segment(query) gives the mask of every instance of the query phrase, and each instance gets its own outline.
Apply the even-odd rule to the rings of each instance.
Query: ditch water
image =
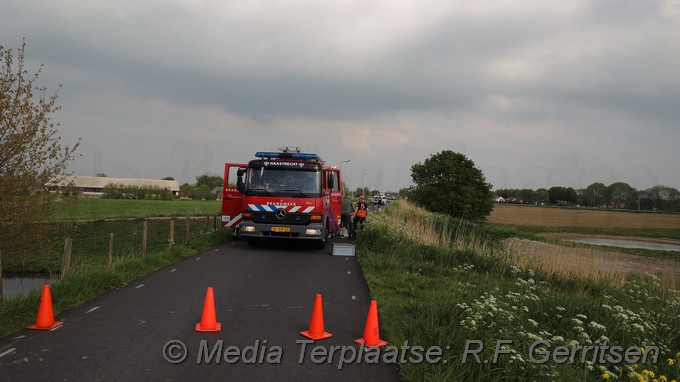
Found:
[[[573,239],[569,239],[568,241],[587,244],[627,248],[633,248],[668,251],[680,251],[680,245],[650,242],[637,241],[633,240],[614,239],[594,238],[577,238]]]
[[[47,275],[30,275],[23,277],[3,277],[3,297],[5,298],[40,290],[44,284],[52,284],[58,281],[58,275],[51,277]]]

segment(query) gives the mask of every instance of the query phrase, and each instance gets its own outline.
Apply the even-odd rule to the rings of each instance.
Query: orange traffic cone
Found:
[[[34,330],[52,330],[62,325],[63,322],[54,320],[54,316],[50,288],[49,284],[45,284],[42,289],[42,293],[37,318],[35,324],[27,327],[27,329]]]
[[[221,331],[221,323],[216,321],[216,316],[214,298],[214,294],[213,287],[208,287],[207,289],[203,311],[202,315],[201,322],[196,324],[195,331],[200,332],[214,332]]]
[[[332,337],[332,334],[324,331],[324,323],[322,303],[322,298],[321,294],[316,294],[315,301],[309,326],[309,330],[300,332],[304,336],[314,340],[319,340],[328,338]]]
[[[354,341],[358,344],[363,344],[367,347],[379,347],[387,345],[387,342],[380,339],[379,336],[379,327],[377,307],[377,302],[372,299],[369,309],[363,337]]]

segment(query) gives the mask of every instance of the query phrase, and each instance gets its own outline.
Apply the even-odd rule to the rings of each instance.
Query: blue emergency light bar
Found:
[[[298,159],[308,159],[317,160],[321,161],[317,154],[309,153],[297,153],[299,152],[292,153],[270,152],[258,152],[254,155],[259,158],[275,158]]]

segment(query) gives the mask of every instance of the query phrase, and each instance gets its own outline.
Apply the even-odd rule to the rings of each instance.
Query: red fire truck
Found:
[[[222,211],[222,227],[234,227],[236,235],[248,240],[249,245],[254,246],[264,239],[275,238],[314,240],[320,248],[325,247],[327,240],[340,226],[343,191],[340,170],[334,167],[329,167],[315,154],[302,152],[298,149],[286,148],[278,152],[257,152],[254,159],[247,164],[237,163],[226,163],[225,168]]]

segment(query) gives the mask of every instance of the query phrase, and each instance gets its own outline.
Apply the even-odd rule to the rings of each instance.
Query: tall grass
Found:
[[[632,277],[644,276],[648,273],[656,275],[664,287],[677,288],[680,284],[680,263],[670,260],[654,260],[644,261],[638,257],[625,254],[605,252],[582,247],[566,247],[558,245],[521,239],[510,239],[504,242],[512,254],[512,262],[520,267],[539,269],[548,273],[571,277],[577,277],[595,280],[606,280],[617,286],[621,286]]]
[[[513,259],[501,242],[508,237],[508,232],[428,213],[403,204],[393,204],[385,212],[370,215],[366,230],[359,238],[357,254],[373,296],[380,302],[381,321],[392,344],[398,346],[406,342],[424,347],[439,346],[445,349],[445,362],[402,365],[402,375],[410,381],[509,380],[597,380],[608,379],[631,380],[652,380],[651,373],[669,381],[680,376],[680,292],[660,286],[659,278],[615,280],[606,277],[589,279],[580,275],[566,275],[513,264]],[[660,353],[659,363],[633,364],[592,361],[559,363],[552,360],[544,363],[532,362],[529,346],[539,339],[548,341],[553,347],[563,345],[571,349],[580,346],[616,345],[624,348],[657,346]],[[480,356],[485,362],[475,362],[470,356],[464,364],[462,358],[467,340],[481,340],[485,346]],[[501,355],[496,363],[492,362],[498,340],[512,341],[504,344],[507,354]]]

